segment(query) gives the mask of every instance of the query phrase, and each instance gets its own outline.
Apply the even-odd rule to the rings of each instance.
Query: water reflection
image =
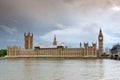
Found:
[[[32,68],[31,61],[29,59],[25,59],[24,68],[23,72],[24,74],[24,80],[31,80],[32,79],[31,76],[32,75],[31,72],[32,74],[31,69],[32,71],[31,66]]]
[[[0,80],[118,80],[120,79],[119,77],[120,71],[119,73],[120,67],[119,61],[111,60],[89,59],[91,60],[81,59],[49,59],[31,58],[25,58],[21,59],[10,59],[0,60]]]

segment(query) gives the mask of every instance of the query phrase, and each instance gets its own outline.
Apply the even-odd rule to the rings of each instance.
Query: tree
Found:
[[[3,55],[3,58],[6,54],[7,56],[7,50],[6,49],[2,49],[1,51],[0,49],[0,57],[2,57]]]

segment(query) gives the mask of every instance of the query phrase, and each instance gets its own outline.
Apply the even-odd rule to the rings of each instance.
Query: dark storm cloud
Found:
[[[118,34],[119,27],[115,28],[117,29],[112,30],[112,28],[120,25],[119,22],[119,13],[120,7],[119,9],[120,4],[120,0],[0,0],[0,37],[2,37],[2,39],[0,39],[1,42],[6,41],[6,45],[8,45],[13,42],[20,46],[23,46],[23,36],[24,32],[30,32],[34,33],[34,43],[48,43],[52,42],[52,39],[54,34],[58,35],[60,40],[64,40],[64,37],[68,37],[65,39],[65,43],[69,42],[69,43],[74,45],[79,43],[79,41],[87,41],[89,37],[90,40],[96,41],[97,36],[100,26],[101,25],[102,25],[105,32],[105,37],[106,35],[108,39],[113,39],[113,37],[107,34],[111,31],[111,29],[113,34]],[[88,37],[86,36],[91,36],[89,35],[96,35],[94,36]],[[119,40],[118,38],[114,38],[114,40]],[[72,34],[72,36],[73,40],[70,39]],[[106,38],[105,42],[108,42]],[[111,42],[107,43],[111,45]],[[73,41],[77,41],[77,43],[74,43],[75,42]],[[109,25],[109,29],[107,28]],[[114,32],[118,31],[117,32],[117,33]]]

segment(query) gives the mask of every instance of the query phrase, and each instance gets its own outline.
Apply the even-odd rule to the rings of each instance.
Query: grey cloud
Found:
[[[8,34],[12,34],[17,32],[17,31],[16,27],[12,26],[9,27],[4,25],[0,25],[0,29],[1,29],[8,33]]]
[[[62,38],[59,40],[62,40],[65,36],[66,38],[66,42],[69,40],[70,45],[73,41],[70,40],[71,36],[70,37],[66,31],[67,31],[71,34],[73,34],[74,42],[75,40],[80,41],[87,41],[88,39],[94,40],[96,41],[96,37],[101,23],[103,26],[104,30],[110,32],[110,28],[106,28],[106,26],[110,26],[112,29],[114,26],[115,25],[119,25],[119,18],[117,18],[119,15],[119,13],[114,12],[114,15],[111,9],[110,8],[114,5],[120,6],[120,1],[118,0],[0,0],[0,26],[1,24],[0,31],[0,36],[4,35],[4,38],[8,39],[7,36],[10,36],[9,39],[14,39],[17,41],[14,43],[18,43],[18,45],[24,44],[23,43],[23,33],[31,31],[30,32],[34,33],[35,44],[36,43],[38,43],[35,41],[40,41],[40,43],[46,43],[51,41],[46,41],[52,39],[54,34],[62,33],[58,35]],[[73,30],[78,32],[74,32],[72,33],[68,30]],[[13,36],[15,37],[8,35],[10,34],[17,33]],[[38,38],[40,35],[46,39],[40,38],[42,37]],[[112,22],[116,22],[113,26]],[[111,22],[111,26],[109,23],[109,22]],[[95,35],[93,36],[91,38],[91,35]],[[114,33],[116,30],[113,32]],[[78,34],[80,35],[75,35]]]

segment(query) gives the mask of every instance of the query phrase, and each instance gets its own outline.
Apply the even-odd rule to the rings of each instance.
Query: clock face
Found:
[[[100,37],[100,40],[102,40],[102,37]]]

